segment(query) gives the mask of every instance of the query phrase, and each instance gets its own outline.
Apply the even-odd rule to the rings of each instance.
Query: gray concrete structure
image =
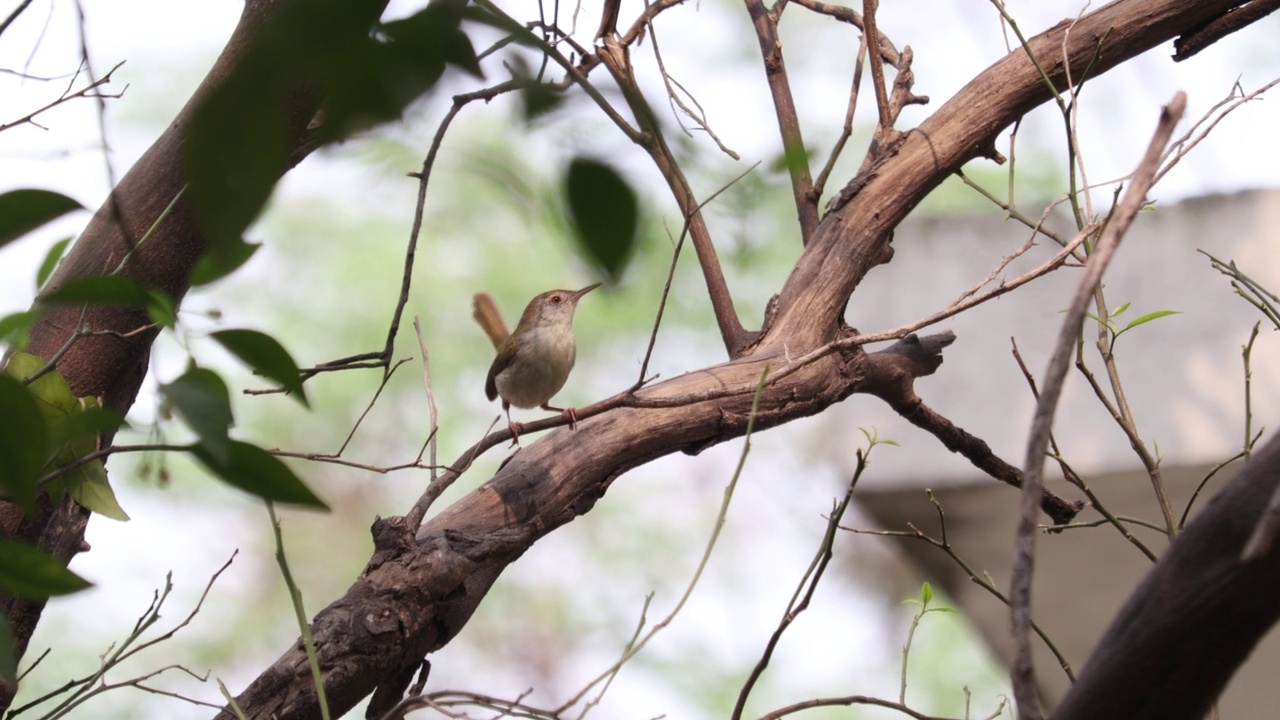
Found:
[[[1162,467],[1176,511],[1180,514],[1209,467],[1241,450],[1244,434],[1244,389],[1240,349],[1260,314],[1237,296],[1200,250],[1237,262],[1243,271],[1273,289],[1280,290],[1280,191],[1268,190],[1194,199],[1141,214],[1105,281],[1111,308],[1131,302],[1119,325],[1152,310],[1171,309],[1181,313],[1140,327],[1118,340],[1120,376],[1144,440],[1164,457]],[[959,335],[937,376],[919,381],[917,390],[928,404],[987,441],[1005,460],[1021,466],[1033,400],[1009,353],[1012,335],[1033,373],[1039,378],[1079,271],[1063,270],[1048,279],[944,324]],[[857,497],[882,528],[904,529],[909,521],[927,533],[939,533],[937,514],[922,488],[935,488],[946,512],[949,541],[976,571],[989,573],[1001,589],[1008,589],[1017,494],[982,476],[898,419],[879,426],[880,435],[906,443],[911,452],[880,452],[875,473]],[[850,310],[850,322],[865,332],[917,317],[945,304],[1029,236],[1022,226],[986,217],[914,221],[899,229],[899,255],[883,275],[869,278]],[[1151,563],[1110,526],[1040,536],[1034,592],[1034,614],[1074,668],[1080,669],[1111,618]],[[1113,513],[1160,522],[1151,487],[1128,442],[1074,370],[1054,428],[1064,454]],[[884,543],[907,555],[928,579],[945,588],[1002,658],[1010,658],[1008,609],[975,584],[941,552],[923,543],[904,540]],[[1280,703],[1280,686],[1270,679],[1280,667],[1280,639],[1273,633],[1232,683],[1222,705],[1223,717],[1269,717]],[[1253,356],[1253,430],[1275,427],[1280,411],[1280,344],[1265,320]],[[1052,703],[1066,690],[1069,681],[1040,643],[1036,663],[1046,698]],[[1054,246],[1035,248],[1003,273],[1008,278],[1042,261]],[[1138,527],[1134,533],[1158,555],[1166,545],[1162,534]],[[1105,382],[1103,366],[1090,342],[1084,352],[1090,367]],[[1060,482],[1055,485],[1062,495],[1076,499],[1082,494]],[[1070,225],[1057,216],[1050,225],[1069,237]],[[1226,479],[1225,472],[1206,486],[1208,495]],[[1098,512],[1086,508],[1079,520],[1099,520]]]

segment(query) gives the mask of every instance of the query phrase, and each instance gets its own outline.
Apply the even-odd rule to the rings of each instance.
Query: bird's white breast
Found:
[[[537,407],[547,403],[564,385],[576,359],[576,347],[571,333],[535,329],[528,332],[534,337],[529,337],[514,361],[495,376],[495,384],[500,395],[513,406],[526,409]]]

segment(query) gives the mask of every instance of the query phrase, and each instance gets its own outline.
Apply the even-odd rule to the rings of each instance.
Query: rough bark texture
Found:
[[[861,279],[887,256],[891,231],[926,194],[967,161],[987,154],[997,134],[1027,111],[1052,97],[1033,65],[1019,49],[978,76],[925,123],[883,154],[867,175],[849,182],[858,189],[824,217],[777,300],[777,313],[756,346],[735,361],[687,374],[639,392],[640,400],[662,407],[623,407],[579,423],[578,431],[557,430],[518,453],[492,480],[432,518],[411,542],[400,541],[379,555],[348,593],[319,614],[312,628],[326,673],[326,687],[337,711],[344,711],[385,679],[400,678],[427,653],[444,645],[461,629],[500,572],[542,536],[588,510],[622,471],[677,450],[692,451],[742,435],[757,378],[767,364],[776,372],[791,358],[839,337],[843,307]],[[1075,77],[1091,62],[1094,76],[1211,18],[1239,2],[1121,0],[1084,17],[1064,41]],[[767,386],[761,402],[761,428],[818,412],[854,392],[868,391],[866,355],[854,352],[827,358]],[[251,717],[306,718],[315,716],[313,683],[300,644],[296,644],[236,699]],[[1063,23],[1034,38],[1030,44],[1049,76],[1061,87],[1065,76]]]
[[[743,435],[757,382],[766,366],[777,375],[792,359],[840,336],[844,306],[863,277],[889,255],[892,230],[924,196],[964,163],[990,153],[997,133],[1051,96],[1035,68],[1020,48],[985,71],[918,128],[881,147],[870,170],[850,182],[837,207],[825,215],[782,290],[758,342],[737,360],[683,375],[640,391],[633,403],[581,421],[577,431],[557,430],[516,454],[491,480],[416,529],[394,518],[374,524],[378,551],[347,593],[318,614],[312,627],[334,714],[346,712],[381,683],[398,684],[425,654],[443,646],[460,631],[499,574],[541,537],[591,509],[617,476],[631,468],[675,451],[691,452]],[[123,181],[117,192],[125,231],[113,222],[110,206],[100,211],[53,282],[111,268],[181,186],[178,158],[183,124],[192,106],[232,68],[255,24],[278,4],[266,0],[249,0],[240,27],[191,104]],[[1085,16],[1068,31],[1065,22],[1032,39],[1031,48],[1057,86],[1065,83],[1064,47],[1076,79],[1087,65],[1094,76],[1213,18],[1240,0],[1121,0]],[[761,400],[758,427],[765,428],[819,412],[855,392],[873,391],[867,357],[860,349],[832,354],[769,382]],[[59,366],[77,393],[102,395],[109,407],[128,408],[142,379],[153,332],[128,341],[106,337],[78,344]],[[318,716],[311,676],[298,642],[236,698],[250,718],[310,718]],[[136,276],[181,298],[202,245],[187,208],[181,206],[131,265]],[[82,544],[85,515],[72,505],[23,530],[24,536],[66,559]],[[34,330],[32,348],[39,354],[52,355],[75,328],[79,315],[55,310]],[[144,323],[136,314],[103,308],[90,314],[92,326],[127,332]],[[23,618],[23,644],[40,608],[8,606],[10,617]],[[295,102],[294,131],[300,133],[315,106]],[[1201,517],[1221,517],[1224,503],[1215,503]],[[1262,621],[1240,627],[1242,637],[1256,631]],[[1186,661],[1214,662],[1208,652]]]
[[[119,182],[110,199],[97,211],[48,284],[55,289],[70,279],[112,273],[186,183],[181,168],[185,132],[194,111],[239,63],[262,24],[294,1],[247,0],[237,27],[208,75],[169,127]],[[159,330],[153,329],[128,337],[97,335],[78,339],[58,362],[58,369],[77,396],[95,396],[108,408],[123,414],[131,407],[147,370],[150,348]],[[163,290],[178,304],[189,288],[192,269],[205,247],[188,203],[180,200],[166,220],[133,254],[120,273]],[[83,541],[89,513],[69,498],[57,503],[43,502],[37,512],[25,517],[20,507],[0,500],[0,537],[21,538],[66,561],[87,547]],[[53,357],[83,325],[97,331],[129,333],[151,322],[139,308],[91,306],[82,314],[80,306],[60,305],[45,308],[30,332],[29,352],[44,358]],[[289,161],[296,165],[312,149],[306,141],[306,128],[319,106],[319,101],[299,86],[283,97],[263,97],[264,102],[282,103],[287,108],[289,139],[295,150]],[[37,625],[44,603],[0,596],[0,607],[13,628],[17,652],[20,657]],[[350,0],[369,6],[371,17],[378,17],[387,0]],[[0,709],[8,706],[16,689],[0,686]]]
[[[1240,560],[1243,549],[1280,482],[1280,438],[1271,440],[1228,485],[1223,488],[1174,542],[1117,615],[1060,706],[1052,715],[1053,720],[1087,720],[1106,717],[1133,720],[1195,720],[1203,718],[1234,672],[1280,615],[1280,594],[1275,591],[1280,572],[1280,550],[1273,545],[1260,556],[1247,562]]]

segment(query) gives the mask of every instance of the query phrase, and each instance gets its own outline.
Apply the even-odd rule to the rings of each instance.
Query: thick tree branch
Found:
[[[630,406],[612,408],[580,422],[578,431],[560,428],[515,454],[490,481],[433,517],[415,534],[412,525],[394,518],[375,527],[378,549],[366,570],[346,594],[316,616],[313,630],[326,672],[326,686],[339,711],[348,708],[386,679],[396,678],[458,633],[501,571],[541,537],[589,510],[623,471],[675,451],[693,452],[743,434],[756,380],[767,364],[775,368],[761,401],[758,427],[765,428],[816,412],[867,386],[867,360],[860,350],[837,349],[795,371],[785,373],[788,357],[802,355],[840,337],[843,309],[855,287],[870,269],[888,256],[890,232],[928,192],[968,160],[982,155],[1002,129],[1051,96],[1035,68],[1020,48],[984,72],[901,143],[868,174],[850,182],[855,188],[821,221],[786,284],[762,339],[734,361],[696,371],[639,391]],[[1094,60],[1094,75],[1196,26],[1232,4],[1223,0],[1120,0],[1080,19],[1066,39],[1064,23],[1031,40],[1031,47],[1056,83],[1065,78],[1062,51],[1075,68]],[[301,648],[293,647],[241,694],[238,700],[255,717],[301,718],[315,716],[314,697]]]
[[[908,131],[891,156],[851,182],[834,208],[824,218],[781,291],[771,332],[763,342],[812,347],[836,337],[836,323],[819,329],[806,320],[813,317],[837,318],[862,278],[890,252],[891,231],[934,188],[966,162],[984,156],[999,133],[1036,106],[1053,97],[1023,49],[1017,48],[977,76],[916,129]],[[1055,85],[1065,83],[1067,61],[1078,72],[1089,65],[1093,77],[1206,21],[1239,2],[1230,0],[1118,0],[1080,18],[1071,26],[1065,21],[1030,39],[1030,46]],[[821,336],[807,335],[817,329]]]
[[[865,392],[883,400],[906,420],[934,435],[949,450],[966,458],[976,467],[996,479],[1014,487],[1022,488],[1022,472],[996,455],[982,439],[972,435],[926,405],[914,390],[914,380],[933,373],[942,363],[941,350],[955,340],[954,332],[946,332],[920,338],[912,333],[888,348],[868,355],[869,366]],[[1083,502],[1069,501],[1045,491],[1039,506],[1057,525],[1070,522],[1083,507]]]
[[[610,72],[622,91],[643,133],[636,141],[650,156],[666,181],[684,217],[705,281],[715,317],[729,357],[738,357],[758,335],[745,330],[736,312],[726,280],[699,203],[668,145],[650,107],[636,82],[627,47],[608,36],[596,55]]]
[[[344,712],[386,679],[402,677],[407,666],[417,666],[424,655],[442,646],[461,630],[502,570],[540,538],[591,509],[615,479],[628,469],[677,451],[694,452],[744,434],[758,380],[765,368],[785,366],[784,355],[757,355],[690,373],[636,392],[637,401],[655,406],[621,407],[579,421],[577,431],[560,428],[512,455],[494,478],[427,521],[416,534],[402,517],[377,522],[374,529],[377,551],[362,575],[346,594],[316,616],[312,630],[326,676],[326,689],[336,712]],[[756,418],[756,429],[763,429],[818,412],[852,393],[863,377],[864,355],[857,351],[833,356],[790,375],[784,383],[767,383]],[[315,698],[304,652],[295,644],[236,699],[251,717],[314,718]],[[667,405],[664,399],[706,397],[707,399]],[[235,717],[226,711],[219,718]]]
[[[1196,720],[1201,719],[1262,636],[1280,619],[1280,594],[1275,592],[1275,579],[1280,576],[1280,548],[1273,546],[1250,562],[1241,561],[1241,553],[1268,500],[1280,485],[1280,439],[1272,439],[1199,513],[1171,545],[1112,622],[1062,703],[1051,716],[1053,720],[1083,720],[1108,716],[1132,720]]]
[[[1038,400],[1024,462],[1024,478],[1016,536],[1010,595],[1012,620],[1016,652],[1012,674],[1018,717],[1027,720],[1038,720],[1041,716],[1030,647],[1031,587],[1037,526],[1036,509],[1043,493],[1043,468],[1053,421],[1072,353],[1079,338],[1087,307],[1101,283],[1102,277],[1131,223],[1144,204],[1175,126],[1185,112],[1186,96],[1180,91],[1162,111],[1157,127],[1143,157],[1131,177],[1131,184],[1091,253],[1058,335]]]
[[[777,3],[772,11],[766,8],[762,0],[746,0],[746,6],[756,32],[764,64],[765,74],[772,97],[782,141],[785,162],[790,175],[792,191],[800,227],[802,243],[807,244],[818,224],[817,198],[812,195],[813,182],[810,169],[808,154],[803,138],[784,60],[782,45],[776,28],[786,2]]]
[[[51,290],[74,278],[106,274],[120,268],[121,274],[165,291],[177,304],[189,289],[191,272],[205,245],[187,199],[180,199],[144,245],[136,244],[184,187],[182,145],[194,111],[220,86],[245,55],[261,26],[294,3],[265,0],[247,0],[239,22],[216,64],[177,117],[120,182],[106,203],[99,209],[47,285]],[[44,308],[29,334],[29,352],[48,359],[85,325],[95,331],[69,347],[56,366],[77,396],[97,396],[106,407],[123,415],[133,403],[146,371],[151,344],[159,331],[154,327],[136,335],[129,331],[152,324],[142,309],[116,306],[90,306],[83,314],[80,306],[61,305]],[[57,557],[68,561],[85,547],[83,538],[89,512],[65,497],[55,505],[45,501],[37,513],[23,515],[21,508],[0,501],[0,535],[24,538]],[[299,84],[282,97],[264,92],[263,101],[283,104],[286,109],[290,147],[299,148],[289,160],[299,163],[309,149],[306,127],[319,108],[319,100]],[[12,625],[19,656],[26,647],[44,604],[0,597],[0,607]],[[368,15],[376,20],[387,0],[349,0],[367,6]],[[0,707],[7,707],[13,696],[0,688]]]
[[[1226,11],[1222,15],[1178,38],[1174,45],[1175,49],[1174,60],[1181,61],[1190,58],[1225,37],[1250,25],[1280,9],[1280,0],[1250,0]]]

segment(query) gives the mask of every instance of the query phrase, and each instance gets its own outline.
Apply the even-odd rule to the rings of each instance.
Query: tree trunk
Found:
[[[145,243],[136,244],[186,184],[182,169],[184,136],[193,114],[241,61],[263,24],[300,1],[246,0],[240,21],[212,69],[173,122],[123,178],[87,226],[48,284],[53,289],[72,279],[113,273],[132,248],[133,252],[119,273],[165,291],[178,305],[189,288],[192,271],[205,246],[188,201],[182,198]],[[28,351],[45,359],[53,357],[83,327],[114,334],[99,334],[78,338],[58,361],[57,368],[77,396],[94,396],[106,407],[122,415],[132,406],[147,371],[150,348],[159,331],[155,327],[123,337],[149,325],[147,314],[137,307],[88,306],[58,305],[40,308],[41,314],[30,330]],[[44,497],[36,513],[26,516],[16,504],[0,501],[0,537],[24,540],[67,562],[87,547],[83,537],[90,513],[66,496],[53,503]],[[262,93],[261,101],[286,107],[292,164],[300,162],[312,149],[307,141],[307,125],[315,115],[321,101],[301,87],[293,87],[282,97]],[[0,608],[13,628],[16,654],[22,656],[39,620],[45,602],[0,596]],[[370,17],[378,17],[387,0],[348,0],[368,6]],[[17,688],[0,687],[0,709],[10,705]]]

